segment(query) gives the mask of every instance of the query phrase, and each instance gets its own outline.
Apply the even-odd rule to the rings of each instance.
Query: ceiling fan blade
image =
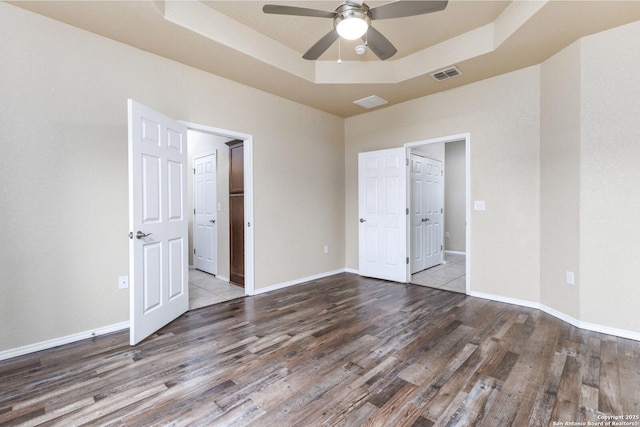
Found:
[[[336,30],[332,29],[331,31],[324,36],[309,49],[303,56],[304,59],[311,60],[316,60],[337,40],[339,36]]]
[[[393,56],[397,51],[397,50],[389,40],[378,31],[374,28],[370,26],[366,35],[367,44],[371,51],[382,60],[385,60]]]
[[[332,12],[314,9],[304,8],[291,6],[277,5],[265,5],[263,8],[263,12],[269,14],[279,14],[284,15],[305,16],[314,17],[329,18],[334,18],[336,13]]]
[[[448,3],[448,0],[434,0],[432,1],[397,1],[372,8],[369,10],[372,20],[381,19],[388,19],[412,16],[430,13],[440,11],[445,9]]]

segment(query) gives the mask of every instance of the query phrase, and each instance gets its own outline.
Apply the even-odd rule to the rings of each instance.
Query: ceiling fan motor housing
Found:
[[[371,20],[368,6],[364,4],[359,5],[350,3],[345,3],[337,8],[334,20],[334,27],[343,38],[350,40],[354,40],[363,36],[366,32],[371,22]],[[345,36],[344,32],[341,27],[348,23],[347,22],[359,21],[358,23],[362,25],[361,33],[356,33],[352,36]]]

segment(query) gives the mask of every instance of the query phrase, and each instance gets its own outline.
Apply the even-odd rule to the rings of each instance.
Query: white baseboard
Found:
[[[637,341],[640,341],[640,333],[633,331],[616,328],[588,322],[584,322],[550,307],[544,304],[495,295],[472,291],[467,295],[471,296],[525,307],[537,309],[581,329],[612,335]]]
[[[540,310],[563,321],[579,328],[629,339],[640,341],[640,333],[632,331],[581,321],[543,304],[529,301],[480,292],[472,291],[467,295],[474,297],[526,307]],[[129,328],[129,321],[106,326],[58,338],[0,352],[0,361],[47,349],[93,337],[123,330]],[[264,288],[260,288],[255,291],[255,295],[300,284],[345,272],[359,275],[358,269],[344,268],[273,285]],[[225,279],[218,276],[221,280]]]
[[[524,300],[516,299],[514,298],[480,292],[472,291],[467,295],[471,296],[484,299],[516,305],[531,308],[540,309],[540,304]]]
[[[331,271],[314,275],[301,278],[290,281],[277,284],[262,288],[255,289],[254,295],[260,294],[275,290],[281,289],[310,281],[319,279],[341,273],[347,272],[347,269],[339,269]]]
[[[0,361],[27,354],[56,347],[58,346],[75,342],[89,338],[123,330],[129,328],[129,321],[119,323],[97,328],[90,330],[69,335],[17,348],[1,351],[0,352]]]
[[[445,253],[461,255],[465,255],[466,257],[466,252],[462,251],[444,250]]]
[[[3,351],[0,351],[0,361],[47,349],[53,348],[58,346],[75,342],[85,339],[122,330],[129,328],[129,321],[119,323],[61,337],[16,348]],[[345,272],[345,268],[323,273],[294,280],[274,285],[264,288],[257,289],[255,294],[263,293],[295,285],[314,280]],[[222,276],[215,276],[221,280],[229,281],[229,278]]]
[[[218,279],[228,282],[230,281],[230,278],[226,276],[218,275],[220,274],[218,274],[212,275]],[[195,266],[193,265],[189,265],[189,270],[196,270]]]

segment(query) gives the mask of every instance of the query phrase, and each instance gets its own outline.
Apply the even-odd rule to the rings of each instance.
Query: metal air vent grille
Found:
[[[384,99],[374,95],[355,101],[354,102],[354,103],[364,108],[368,109],[383,105],[388,103],[388,101]]]
[[[431,74],[431,76],[435,79],[439,81],[445,80],[462,74],[462,72],[455,66],[442,70],[441,70]]]

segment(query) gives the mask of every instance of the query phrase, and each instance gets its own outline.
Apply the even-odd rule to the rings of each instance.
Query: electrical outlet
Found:
[[[330,246],[326,245],[324,247],[324,253],[327,254],[329,253],[329,247]]]
[[[574,285],[575,283],[575,281],[574,272],[568,271],[566,273],[566,283],[569,285]]]
[[[486,202],[483,200],[476,200],[478,201],[474,201],[474,210],[477,211],[484,211],[486,208]]]
[[[445,238],[449,238],[450,236],[449,232],[447,230],[445,233]]]
[[[128,284],[128,276],[119,276],[118,283],[118,288],[121,289],[127,289],[129,285]]]

